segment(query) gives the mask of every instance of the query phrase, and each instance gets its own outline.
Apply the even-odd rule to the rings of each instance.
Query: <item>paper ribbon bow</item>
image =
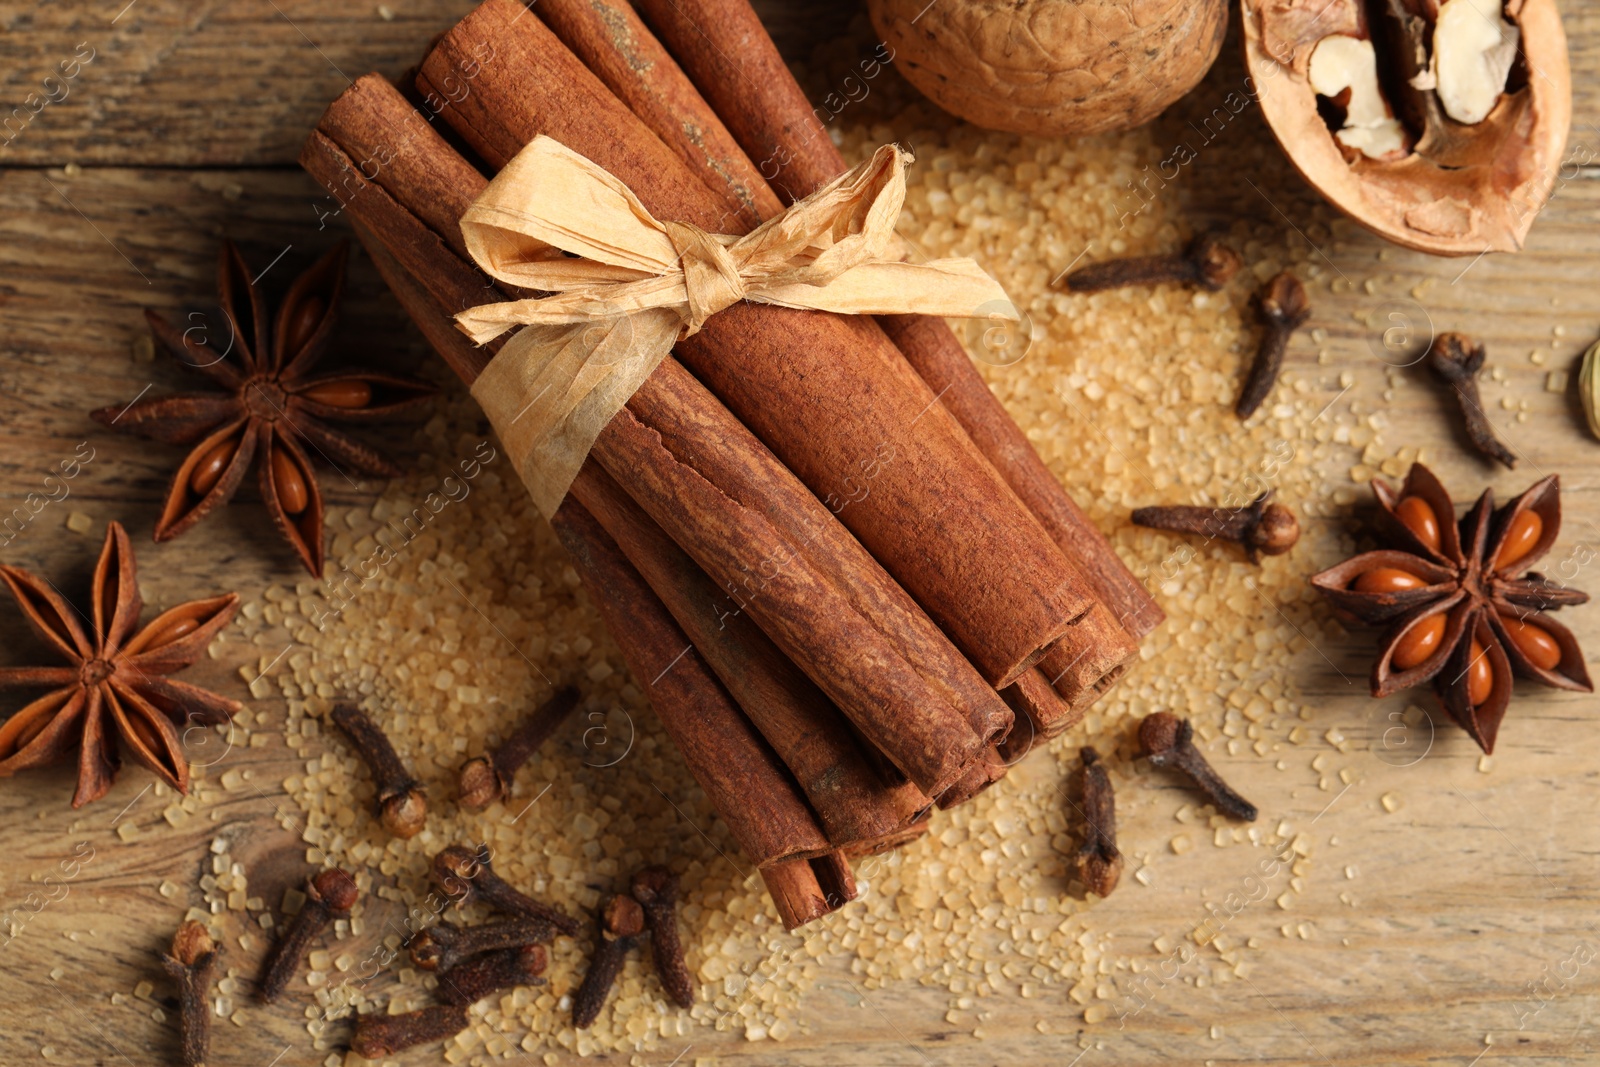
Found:
[[[710,234],[690,224],[657,221],[619,179],[549,137],[536,137],[486,187],[460,221],[467,248],[479,266],[498,281],[555,295],[479,306],[455,316],[461,329],[481,344],[521,324],[472,387],[543,514],[553,515],[602,429],[681,339],[698,331],[708,317],[740,300],[837,313],[1018,317],[1001,287],[968,258],[902,263],[901,245],[893,230],[904,200],[904,168],[911,156],[892,144],[743,237]]]

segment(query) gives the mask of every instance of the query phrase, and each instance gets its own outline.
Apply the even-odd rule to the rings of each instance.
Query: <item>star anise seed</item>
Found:
[[[78,785],[72,804],[75,809],[102,797],[113,784],[123,750],[180,792],[186,792],[190,768],[181,748],[181,730],[191,723],[216,724],[230,721],[240,703],[170,677],[193,664],[238,611],[239,597],[232,594],[180,604],[139,628],[142,605],[131,546],[122,525],[112,521],[93,579],[92,634],[80,625],[81,614],[54,590],[49,581],[18,568],[0,565],[0,576],[35,631],[57,650],[70,666],[0,669],[0,688],[52,686],[52,691],[23,707],[0,726],[0,777],[59,760],[76,743],[79,749]]]
[[[381,373],[347,372],[312,377],[309,373],[327,349],[343,287],[348,244],[333,248],[291,285],[270,331],[262,295],[234,244],[224,241],[219,266],[220,302],[232,336],[220,349],[190,330],[181,331],[150,309],[144,313],[154,335],[183,365],[208,377],[227,392],[173,395],[139,400],[127,408],[107,407],[90,414],[109,427],[167,443],[193,446],[173,478],[154,534],[158,543],[178,536],[232,497],[257,458],[261,494],[274,521],[309,571],[320,579],[324,555],[322,496],[308,456],[314,452],[333,467],[376,477],[394,477],[398,469],[374,449],[333,428],[329,422],[366,422],[387,418],[426,400],[437,391],[429,383]]]
[[[1497,511],[1488,489],[1458,523],[1451,497],[1429,469],[1415,463],[1398,493],[1380,480],[1373,483],[1379,507],[1378,532],[1392,547],[1363,553],[1312,578],[1343,619],[1389,626],[1371,676],[1372,695],[1380,698],[1431,680],[1443,708],[1489,754],[1511,698],[1513,672],[1552,687],[1589,693],[1593,689],[1577,639],[1545,612],[1588,601],[1587,594],[1555,584],[1530,570],[1560,536],[1561,513],[1558,477],[1547,476]]]

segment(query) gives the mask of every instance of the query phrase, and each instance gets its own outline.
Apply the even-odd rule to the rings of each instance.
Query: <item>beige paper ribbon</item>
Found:
[[[540,136],[524,148],[487,187],[460,220],[467,248],[480,267],[500,282],[554,295],[480,306],[456,315],[459,327],[480,344],[520,325],[472,387],[543,514],[554,515],[599,433],[681,339],[697,332],[708,317],[740,300],[837,313],[1018,317],[1002,288],[969,258],[904,263],[894,227],[904,201],[904,167],[912,157],[893,144],[743,237],[712,235],[690,224],[657,221],[619,179],[549,137]]]

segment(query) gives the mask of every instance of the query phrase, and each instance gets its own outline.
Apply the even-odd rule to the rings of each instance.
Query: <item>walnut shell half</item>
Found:
[[[1571,120],[1571,85],[1566,40],[1554,0],[1506,0],[1501,16],[1516,53],[1506,86],[1482,120],[1468,124],[1450,116],[1462,113],[1453,99],[1440,100],[1434,52],[1440,3],[1428,0],[1243,0],[1244,51],[1248,70],[1266,122],[1298,170],[1331,204],[1379,235],[1405,247],[1444,256],[1520,250],[1533,220],[1553,192]],[[1401,145],[1376,159],[1338,138],[1341,108],[1350,107],[1350,95],[1320,98],[1312,86],[1311,59],[1319,44],[1333,36],[1373,43],[1369,51],[1390,115],[1399,122]]]
[[[1227,24],[1228,4],[1223,0],[940,0],[868,0],[873,26],[895,53],[895,64],[909,81],[940,108],[983,128],[1026,134],[1075,135],[1130,128],[1149,121],[1200,82],[1220,52]]]

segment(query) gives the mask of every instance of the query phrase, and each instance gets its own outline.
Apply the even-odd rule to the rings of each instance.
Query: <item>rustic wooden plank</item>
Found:
[[[1273,901],[1280,887],[1229,921],[1226,942],[1263,944],[1249,981],[1198,989],[1185,971],[1119,1030],[1110,1022],[1087,1028],[1071,1002],[991,998],[954,1011],[943,989],[902,986],[867,993],[841,961],[831,961],[805,1008],[811,1030],[781,1047],[792,1064],[1071,1061],[1083,1029],[1099,1063],[1144,1063],[1154,1058],[1408,1063],[1468,1062],[1489,1032],[1534,1040],[1547,1062],[1593,1055],[1594,1041],[1579,1023],[1596,979],[1587,972],[1518,1033],[1527,985],[1593,935],[1589,890],[1600,831],[1586,815],[1594,796],[1592,699],[1561,694],[1517,701],[1491,778],[1475,774],[1476,749],[1442,725],[1428,760],[1399,769],[1376,758],[1393,723],[1338,675],[1363,676],[1371,639],[1356,632],[1303,658],[1302,688],[1318,709],[1315,730],[1337,729],[1354,744],[1356,777],[1346,794],[1304,769],[1292,789],[1250,758],[1226,765],[1243,790],[1273,789],[1273,816],[1316,831],[1312,887],[1285,913]],[[87,438],[98,450],[67,501],[50,507],[5,550],[5,560],[82,580],[99,541],[62,532],[68,510],[127,521],[138,536],[146,597],[157,606],[212,588],[251,588],[295,577],[295,563],[262,526],[261,506],[244,499],[169,546],[145,541],[174,450],[116,438],[83,418],[84,409],[183,381],[179,372],[131,358],[144,303],[176,313],[207,292],[217,231],[234,233],[261,266],[292,245],[278,269],[306,261],[333,236],[316,230],[313,186],[297,173],[105,170],[11,173],[0,184],[0,370],[0,499],[9,505],[34,488],[45,465]],[[190,895],[213,837],[225,836],[269,903],[304,870],[302,848],[273,818],[281,781],[298,761],[280,742],[281,701],[254,702],[268,747],[235,749],[226,766],[252,773],[254,783],[212,800],[207,813],[168,828],[147,776],[130,767],[107,799],[79,814],[64,808],[68,769],[19,776],[0,790],[0,821],[15,862],[3,898],[22,908],[83,841],[94,851],[65,898],[24,917],[0,972],[0,1003],[21,1004],[43,984],[49,1008],[31,1020],[0,1010],[16,1042],[74,1062],[158,1062],[172,1036],[150,1013],[172,1002],[159,982],[153,1002],[112,1003],[148,977],[163,935],[145,917],[174,911],[154,888],[169,879]],[[1568,394],[1544,394],[1539,383],[1592,339],[1600,182],[1573,182],[1556,197],[1523,256],[1486,259],[1453,285],[1465,264],[1393,252],[1395,277],[1435,277],[1426,306],[1436,318],[1480,332],[1512,378],[1505,390],[1537,400],[1533,420],[1506,429],[1534,465],[1567,473],[1568,539],[1577,547],[1600,542],[1600,498]],[[1092,912],[1094,929],[1114,932],[1113,952],[1155,967],[1200,924],[1253,871],[1256,856],[1202,847],[1147,889],[1131,884]],[[1382,403],[1368,340],[1373,239],[1355,230],[1326,241],[1330,261],[1357,282],[1348,293],[1319,293],[1318,318],[1335,358],[1324,368],[1303,338],[1291,351],[1291,370],[1321,381],[1319,396],[1335,400],[1339,367],[1360,370],[1347,402]],[[1455,450],[1434,392],[1419,380],[1396,391],[1389,418],[1412,421],[1450,485],[1477,484],[1484,469]],[[418,344],[358,255],[347,332],[366,351],[418,353]],[[251,1012],[247,1030],[222,1029],[236,1054],[268,1062],[286,1046],[313,1063],[302,1022],[292,1013]],[[1175,790],[1128,790],[1119,803],[1124,839],[1154,848],[1171,835]],[[241,696],[236,670],[263,650],[226,638],[193,680]],[[726,1062],[771,1063],[771,1047],[697,1030],[692,1054]],[[1108,1007],[1132,1012],[1140,989],[1125,972],[1108,985]],[[32,648],[13,613],[1,612],[0,646]],[[1580,612],[1568,620],[1591,649],[1600,639],[1600,622]],[[1045,763],[1024,767],[1005,788],[1021,788],[1054,771]],[[1535,345],[1551,352],[1542,368],[1524,358]],[[1405,807],[1390,816],[1378,800],[1396,793]],[[257,960],[237,951],[231,964],[251,974]],[[356,504],[369,494],[334,487],[339,500]],[[1493,479],[1509,489],[1528,480],[1519,473]],[[391,917],[375,900],[372,923]]]
[[[391,3],[332,4],[315,0],[235,3],[181,0],[109,0],[91,10],[82,3],[41,4],[5,17],[0,52],[0,165],[244,166],[292,165],[306,136],[329,101],[358,76],[373,70],[395,79],[420,59],[427,42],[477,6],[470,0],[395,0]],[[798,56],[843,27],[854,7],[841,0],[816,5],[766,4],[776,37]]]
[[[337,5],[313,2],[188,3],[183,0],[139,0],[131,4],[46,4],[13,16],[0,40],[4,114],[24,105],[30,93],[59,98],[31,117],[0,153],[0,164],[122,163],[148,166],[289,165],[327,102],[360,74],[374,69],[395,78],[416,60],[427,39],[454,23],[474,5],[464,0],[428,0],[418,3]],[[63,79],[74,56],[93,57],[77,66],[75,77]]]
[[[349,233],[319,226],[331,205],[299,171],[214,172],[140,171],[92,168],[69,175],[61,171],[0,172],[0,352],[0,476],[12,511],[31,491],[45,492],[43,477],[87,440],[96,457],[69,487],[70,497],[45,509],[15,539],[10,551],[72,552],[58,534],[67,515],[75,509],[93,517],[97,539],[107,519],[118,517],[136,534],[154,575],[184,556],[238,561],[235,579],[255,587],[289,559],[251,503],[247,517],[234,507],[208,518],[182,539],[162,547],[148,543],[149,531],[182,450],[110,434],[87,417],[88,410],[130,402],[148,387],[156,394],[206,387],[164,354],[150,352],[141,309],[149,305],[170,318],[224,330],[216,306],[215,256],[224,233],[239,242],[269,291],[279,291],[316,256]],[[448,380],[392,304],[379,278],[358,250],[345,311],[350,347],[330,354],[328,366],[374,361]],[[331,506],[369,498],[373,487],[331,476],[323,481]],[[240,501],[256,499],[253,479],[240,489]]]
[[[1246,978],[1201,986],[1190,963],[1139,1007],[1135,977],[1122,970],[1106,978],[1108,1021],[1091,1025],[1055,985],[1035,999],[993,996],[959,1008],[940,985],[865,990],[845,960],[829,959],[805,1006],[806,1031],[780,1046],[702,1029],[643,1061],[805,1065],[1055,1063],[1141,1064],[1154,1062],[1460,1064],[1512,1055],[1538,1063],[1591,1062],[1600,1048],[1586,1017],[1600,984],[1592,962],[1531,1016],[1527,989],[1561,967],[1580,943],[1600,944],[1593,917],[1599,775],[1593,762],[1594,698],[1520,691],[1489,776],[1477,773],[1478,754],[1453,727],[1414,736],[1430,755],[1414,764],[1390,751],[1392,706],[1360,694],[1372,639],[1355,632],[1300,657],[1300,688],[1317,713],[1308,728],[1348,739],[1336,762],[1352,780],[1325,782],[1299,758],[1287,776],[1252,755],[1218,761],[1243,790],[1314,840],[1303,891],[1286,911],[1276,903],[1287,873],[1225,924],[1224,946],[1257,942]],[[47,108],[0,160],[41,166],[0,172],[0,518],[44,487],[44,475],[86,441],[97,451],[64,500],[47,506],[0,551],[0,560],[47,572],[81,596],[105,520],[120,518],[135,536],[146,600],[157,607],[207,591],[300,579],[247,485],[238,502],[168,546],[147,539],[177,449],[116,437],[84,417],[88,409],[187,384],[181,370],[135,358],[141,307],[206,311],[217,237],[232,234],[259,268],[280,285],[344,230],[338,220],[319,230],[320,193],[295,169],[164,170],[170,165],[287,163],[319,109],[344,84],[292,28],[302,25],[339,66],[397,73],[462,6],[396,4],[396,19],[315,4],[200,7],[141,0],[121,18],[50,5],[8,19],[0,44],[8,100],[46,67],[29,66],[98,31],[108,41],[65,103]],[[1600,332],[1592,289],[1600,271],[1600,181],[1573,172],[1534,229],[1527,253],[1470,263],[1387,249],[1350,226],[1311,234],[1346,287],[1316,287],[1318,343],[1298,337],[1289,360],[1325,403],[1340,397],[1339,372],[1356,376],[1342,400],[1379,410],[1431,453],[1447,485],[1519,488],[1546,469],[1566,478],[1565,559],[1600,545],[1600,485],[1572,392],[1544,389]],[[305,868],[304,848],[274,814],[300,758],[281,743],[282,701],[251,703],[265,747],[234,746],[225,767],[252,776],[225,790],[209,772],[205,810],[171,825],[147,775],[129,766],[108,798],[77,814],[65,808],[70,768],[21,775],[0,787],[0,840],[11,860],[0,873],[0,1020],[5,1062],[164,1063],[173,1057],[170,991],[153,962],[222,836],[271,906]],[[1530,399],[1531,419],[1504,427],[1531,469],[1492,474],[1461,452],[1435,392],[1415,370],[1402,373],[1390,399],[1371,341],[1389,323],[1375,312],[1391,294],[1436,325],[1479,334],[1507,379],[1486,392]],[[1149,887],[1132,880],[1089,914],[1111,957],[1155,969],[1236,891],[1248,895],[1260,849],[1208,847],[1155,864]],[[341,359],[381,353],[444,381],[360,254],[355,257]],[[218,1024],[218,1062],[320,1063],[296,1011],[255,1011],[245,1027]],[[1219,152],[1203,153],[1175,192],[1194,224],[1272,213]],[[1127,789],[1118,802],[1124,842],[1163,853],[1182,794],[1167,787]],[[238,671],[264,649],[227,635],[189,679],[243,697]],[[1568,9],[1575,69],[1600,70],[1600,3]],[[1580,76],[1575,146],[1600,143],[1595,78]],[[0,607],[0,647],[7,666],[35,649],[14,612]],[[1294,219],[1306,215],[1315,195],[1292,179],[1272,186],[1273,201]],[[1600,613],[1588,608],[1567,619],[1591,653],[1600,645]],[[1052,766],[1027,764],[1002,789],[1049,789]],[[814,37],[836,25],[797,6],[791,24]],[[373,487],[329,484],[336,504],[370,501]],[[370,927],[398,918],[396,905],[372,900]],[[1286,223],[1264,257],[1302,241]],[[65,531],[73,510],[93,518],[88,536]],[[251,974],[260,956],[232,950],[228,964]],[[155,999],[113,1002],[148,978]],[[1164,145],[1183,135],[1175,117],[1154,138]],[[437,1050],[421,1050],[401,1062],[437,1063]],[[107,164],[68,173],[56,165],[72,160]],[[1208,965],[1227,947],[1195,946]],[[1342,470],[1330,470],[1328,488],[1349,487]],[[1575,583],[1595,587],[1589,563]]]

